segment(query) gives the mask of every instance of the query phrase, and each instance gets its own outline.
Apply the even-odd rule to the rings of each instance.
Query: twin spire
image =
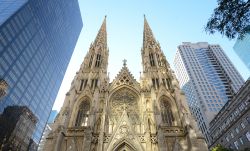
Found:
[[[100,29],[99,30],[95,40],[93,44],[94,46],[102,44],[101,45],[105,48],[107,48],[107,37],[106,24],[106,20],[107,16],[105,16],[105,17],[102,24]],[[156,41],[153,35],[153,33],[149,25],[145,16],[144,14],[144,23],[143,40],[143,48],[146,48],[148,43],[149,44],[156,43]]]
[[[99,46],[97,45],[101,46],[100,45],[105,49],[107,49],[107,38],[106,23],[106,17],[108,16],[105,16],[105,17],[102,24],[100,28],[93,44],[93,46]]]
[[[146,48],[149,43],[151,45],[156,43],[156,41],[153,35],[153,33],[149,25],[145,16],[144,14],[144,24],[143,39],[143,48]]]

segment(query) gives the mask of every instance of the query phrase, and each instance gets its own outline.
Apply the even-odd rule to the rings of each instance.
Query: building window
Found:
[[[150,64],[151,66],[155,66],[154,58],[152,53],[149,54]]]
[[[244,142],[241,136],[239,139],[239,140],[243,146]]]
[[[90,105],[89,101],[85,100],[86,101],[81,102],[81,104],[80,104],[76,120],[75,126],[87,126],[89,115]]]
[[[239,130],[237,126],[235,129],[236,133],[239,133]]]
[[[84,85],[84,89],[87,85],[88,81],[88,79],[86,79]]]
[[[162,100],[161,103],[161,111],[162,109],[161,114],[163,123],[167,124],[168,126],[172,126],[174,121],[173,113],[172,112],[170,103],[166,100]]]
[[[98,79],[95,79],[95,89],[98,85]]]
[[[244,129],[246,127],[244,123],[242,121],[241,123],[241,127]]]
[[[234,138],[234,134],[231,132],[230,134],[232,138]]]
[[[248,122],[249,125],[250,123],[250,117],[246,117],[246,119]]]
[[[95,67],[99,67],[101,62],[101,55],[99,54],[97,54]]]
[[[156,80],[156,85],[158,89],[159,87],[159,79],[158,78],[154,79]]]
[[[169,77],[168,79],[166,79],[168,89],[170,90],[171,88],[171,81]]]
[[[250,132],[249,131],[245,134],[249,142],[250,140]]]
[[[160,88],[159,87],[159,79],[157,78],[154,79],[153,77],[152,81],[153,87],[156,89]]]
[[[230,143],[229,148],[233,150],[233,148],[231,144]]]
[[[93,57],[93,53],[90,58],[89,65],[90,68],[92,65]]]
[[[91,82],[91,90],[94,86],[95,79],[92,79]]]
[[[159,54],[156,54],[159,67],[160,66],[162,66]]]
[[[239,145],[238,141],[235,141],[234,144],[236,149],[238,150],[239,149]]]
[[[166,88],[166,84],[165,79],[162,79],[163,84]]]
[[[82,78],[79,91],[81,91],[83,87],[84,80]]]
[[[153,77],[152,82],[152,84],[155,89],[155,87],[156,83],[155,85],[155,79]]]

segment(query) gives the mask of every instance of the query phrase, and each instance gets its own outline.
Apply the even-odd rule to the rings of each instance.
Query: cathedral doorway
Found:
[[[134,148],[127,143],[125,142],[123,142],[123,143],[119,145],[119,146],[114,149],[114,151],[136,151]]]

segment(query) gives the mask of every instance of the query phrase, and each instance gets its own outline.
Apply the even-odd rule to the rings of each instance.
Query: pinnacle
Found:
[[[99,30],[95,40],[93,44],[93,46],[96,46],[101,44],[105,47],[103,48],[107,48],[107,39],[106,24],[106,20],[107,16],[105,15],[103,22]]]
[[[144,25],[143,40],[143,48],[145,48],[147,44],[150,44],[148,43],[152,42],[156,43],[156,41],[154,37],[153,33],[147,21],[145,14],[144,15]]]

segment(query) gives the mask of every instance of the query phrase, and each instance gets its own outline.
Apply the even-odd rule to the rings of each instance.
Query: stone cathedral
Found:
[[[143,45],[141,51],[143,70],[139,83],[133,76],[126,65],[125,59],[122,68],[113,81],[110,81],[107,71],[109,51],[107,45],[106,16],[95,40],[90,46],[89,50],[79,70],[76,74],[66,95],[63,106],[52,127],[52,131],[47,137],[44,150],[47,151],[207,151],[208,149],[203,136],[197,127],[195,120],[192,118],[186,102],[184,93],[180,90],[178,82],[166,59],[166,58],[159,44],[154,37],[151,29],[145,17],[144,20]]]

